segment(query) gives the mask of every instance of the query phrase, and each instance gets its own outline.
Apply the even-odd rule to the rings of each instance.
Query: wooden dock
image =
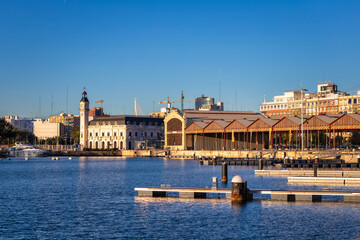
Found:
[[[349,202],[360,203],[360,192],[340,191],[327,191],[293,190],[275,190],[253,189],[249,189],[250,193],[254,194],[271,195],[271,200],[282,201],[286,201],[291,202],[298,201],[321,202],[323,196],[340,196],[344,197],[344,202]],[[209,194],[213,193],[216,194],[222,194],[225,198],[230,199],[231,197],[231,189],[222,189],[200,188],[183,188],[161,187],[148,187],[144,188],[136,188],[133,190],[138,191],[138,197],[168,197],[170,193],[178,193],[178,198],[209,198]]]

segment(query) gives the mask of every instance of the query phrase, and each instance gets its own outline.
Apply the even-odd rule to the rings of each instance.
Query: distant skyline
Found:
[[[160,110],[159,100],[179,100],[182,89],[187,100],[191,100],[203,94],[219,102],[219,78],[221,74],[221,99],[228,110],[249,110],[258,112],[265,94],[267,101],[287,90],[294,90],[303,87],[315,93],[317,83],[323,80],[335,82],[343,92],[360,90],[360,14],[360,1],[185,1],[135,1],[106,0],[102,1],[44,0],[2,0],[0,4],[0,27],[3,33],[0,39],[0,69],[1,91],[0,117],[7,115],[18,115],[24,117],[39,117],[39,97],[41,104],[41,116],[46,117],[53,113],[67,112],[67,84],[69,113],[78,114],[81,94],[85,86],[90,102],[90,107],[101,106],[94,101],[104,99],[104,112],[111,114],[134,114],[134,97],[145,114]],[[50,105],[53,98],[53,109]]]

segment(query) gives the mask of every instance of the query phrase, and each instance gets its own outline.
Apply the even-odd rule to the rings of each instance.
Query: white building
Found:
[[[23,119],[18,117],[20,116],[5,116],[5,121],[14,127],[15,127],[21,130],[25,130],[31,132],[33,132],[33,124],[34,120],[30,119]]]
[[[33,132],[35,136],[39,139],[47,139],[51,138],[58,137],[64,134],[64,125],[61,123],[51,123],[48,121],[38,120],[34,122],[34,130]]]
[[[302,108],[305,115],[335,114],[343,112],[339,106],[339,99],[345,96],[348,96],[348,94],[344,92],[338,92],[337,85],[329,83],[320,83],[317,87],[317,93],[309,93],[304,91],[302,95],[300,90],[294,91],[285,91],[284,95],[274,96],[273,102],[267,102],[265,99],[260,107],[260,111],[263,115],[283,117],[288,116],[293,116],[300,115]]]
[[[130,150],[139,148],[139,142],[149,145],[146,143],[160,141],[163,139],[164,127],[162,118],[153,118],[145,116],[112,116],[110,117],[99,117],[96,119],[89,122],[88,127],[88,147],[92,149],[119,149]]]
[[[129,150],[136,149],[148,146],[162,141],[164,134],[164,125],[163,118],[155,118],[147,116],[128,116],[124,115],[120,116],[110,116],[96,117],[96,119],[89,121],[89,102],[87,98],[87,94],[84,90],[80,105],[80,145],[86,148],[95,149],[112,149]]]

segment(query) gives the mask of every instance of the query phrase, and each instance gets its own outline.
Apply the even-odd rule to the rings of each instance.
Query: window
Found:
[[[129,136],[130,138],[132,134],[130,133],[132,132],[129,132]]]
[[[95,134],[96,138],[98,135],[97,131]]]
[[[102,136],[105,136],[105,134],[106,133],[102,132]]]
[[[123,136],[123,132],[120,132],[120,136]]]
[[[153,137],[153,132],[151,132],[151,137]]]
[[[147,132],[146,133],[145,131],[144,136],[147,137]]]
[[[92,133],[90,131],[90,137],[92,137]]]
[[[358,103],[357,102],[357,99],[354,99],[354,104]]]
[[[117,135],[115,131],[114,134],[115,137]]]
[[[110,136],[110,132],[109,133],[108,131],[107,136]]]
[[[135,137],[137,137],[137,132],[135,132]]]
[[[351,99],[348,99],[348,103],[351,104]]]

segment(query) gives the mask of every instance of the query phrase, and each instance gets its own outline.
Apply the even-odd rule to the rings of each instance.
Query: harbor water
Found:
[[[360,204],[343,203],[336,198],[324,199],[330,202],[314,203],[294,202],[290,203],[271,201],[265,196],[254,196],[256,200],[241,205],[233,204],[227,199],[140,198],[134,190],[135,187],[147,187],[168,184],[174,187],[211,187],[212,176],[221,180],[221,166],[200,166],[196,160],[171,160],[151,158],[100,158],[96,157],[82,158],[73,157],[72,160],[61,158],[57,161],[53,161],[49,158],[34,158],[27,161],[22,158],[0,161],[0,239],[122,239],[126,238],[145,239],[352,239],[360,237]],[[230,188],[232,178],[237,173],[247,180],[249,189],[270,189],[274,190],[297,189],[328,189],[360,191],[360,187],[288,185],[286,177],[261,177],[253,175],[256,168],[241,166],[228,166],[229,183],[225,184],[218,183],[220,188]]]

